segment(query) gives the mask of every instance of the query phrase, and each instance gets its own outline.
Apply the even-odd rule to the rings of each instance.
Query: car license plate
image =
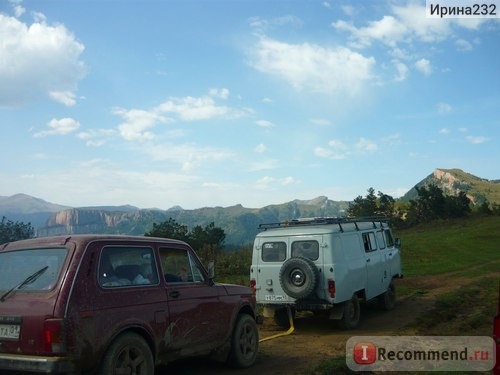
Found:
[[[0,338],[7,339],[19,339],[20,333],[20,325],[12,324],[0,324]]]
[[[286,301],[288,299],[286,295],[265,295],[265,300],[268,301]]]

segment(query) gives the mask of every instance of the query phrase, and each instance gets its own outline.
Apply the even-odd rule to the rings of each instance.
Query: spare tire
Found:
[[[280,283],[283,290],[286,294],[295,299],[304,298],[310,295],[316,288],[319,278],[319,273],[318,269],[312,260],[304,257],[295,257],[289,259],[283,263],[279,276]]]

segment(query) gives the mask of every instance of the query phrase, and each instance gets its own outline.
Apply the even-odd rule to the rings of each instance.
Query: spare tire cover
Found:
[[[313,261],[304,257],[293,257],[284,262],[280,270],[279,278],[281,286],[284,292],[291,297],[298,299],[307,297],[313,292],[317,285],[319,277],[319,272]]]

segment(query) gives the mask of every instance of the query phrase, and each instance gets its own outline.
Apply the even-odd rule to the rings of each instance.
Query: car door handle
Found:
[[[370,263],[370,258],[366,259],[367,264],[369,261]]]
[[[176,290],[175,291],[171,291],[169,292],[169,296],[173,298],[178,298],[180,294],[180,292]]]

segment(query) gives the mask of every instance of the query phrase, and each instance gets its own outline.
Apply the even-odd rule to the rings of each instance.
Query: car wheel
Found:
[[[344,302],[344,310],[342,318],[340,321],[340,324],[343,329],[352,329],[356,327],[359,323],[360,317],[360,305],[358,297],[354,294],[350,300]]]
[[[154,360],[150,348],[144,339],[140,336],[134,333],[124,333],[114,340],[106,353],[101,365],[100,375],[113,375],[124,374],[149,375],[154,373]]]
[[[241,368],[252,366],[257,356],[259,343],[258,331],[256,323],[253,317],[247,314],[240,314],[237,319],[232,335],[231,342],[231,346],[228,361],[232,366]]]
[[[284,292],[291,297],[298,299],[307,297],[313,292],[316,287],[319,277],[319,272],[313,261],[304,257],[295,257],[287,260],[282,266],[280,270],[279,278],[281,286]]]
[[[379,297],[379,302],[381,306],[384,310],[391,310],[395,307],[396,297],[395,284],[391,281],[389,285],[387,290],[381,295]]]

